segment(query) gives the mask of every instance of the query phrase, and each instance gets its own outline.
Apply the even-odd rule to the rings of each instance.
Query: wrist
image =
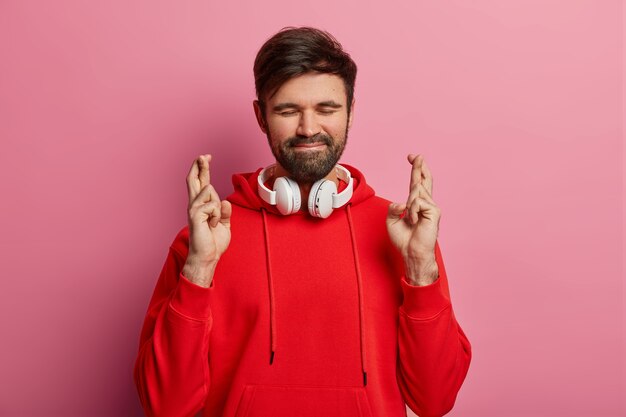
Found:
[[[436,281],[439,276],[439,271],[435,256],[434,255],[429,257],[405,258],[404,261],[405,265],[406,277],[410,284],[417,286],[422,286],[429,285]]]
[[[193,256],[188,256],[182,271],[182,275],[194,284],[208,288],[211,284],[217,263],[217,261],[209,262],[203,260]]]

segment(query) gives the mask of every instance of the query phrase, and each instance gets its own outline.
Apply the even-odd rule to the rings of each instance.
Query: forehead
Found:
[[[331,100],[346,105],[346,93],[343,81],[339,75],[323,73],[307,73],[287,80],[267,103],[293,102],[302,105],[314,105],[317,103]]]

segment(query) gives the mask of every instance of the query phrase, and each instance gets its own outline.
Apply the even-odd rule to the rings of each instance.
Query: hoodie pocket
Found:
[[[372,417],[367,396],[364,387],[319,387],[297,386],[246,385],[236,411],[235,417],[317,417],[321,416],[330,417],[336,416],[355,417]]]

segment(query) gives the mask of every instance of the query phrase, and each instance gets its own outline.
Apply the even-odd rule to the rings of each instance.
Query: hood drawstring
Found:
[[[351,203],[348,203],[346,211],[350,232],[357,280],[358,292],[359,316],[360,339],[361,363],[363,378],[363,385],[366,386],[367,384],[366,359],[365,344],[365,328],[363,306],[363,288],[361,274],[358,259],[358,254],[351,213]]]
[[[360,348],[361,364],[361,369],[363,380],[363,386],[367,385],[365,334],[365,328],[363,306],[363,289],[361,273],[358,258],[358,253],[356,245],[356,241],[350,208],[352,203],[346,204],[346,212],[350,233],[353,252],[353,256],[357,280],[358,296]],[[266,255],[266,263],[268,283],[270,312],[270,365],[273,364],[275,353],[277,349],[277,333],[275,315],[275,299],[270,258],[270,250],[268,230],[266,213],[266,209],[262,207],[261,210],[264,232]]]
[[[270,365],[272,365],[274,360],[274,354],[275,356],[277,342],[274,301],[274,291],[270,260],[270,250],[268,230],[265,209],[261,208],[262,219],[263,223],[265,243],[266,253],[266,263],[269,294],[270,316]]]

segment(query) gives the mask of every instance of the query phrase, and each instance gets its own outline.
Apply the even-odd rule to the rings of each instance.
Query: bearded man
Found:
[[[256,119],[277,161],[271,166],[233,175],[234,193],[221,200],[211,183],[210,154],[202,154],[193,162],[187,178],[189,200],[188,223],[173,240],[148,308],[133,375],[147,416],[191,416],[201,410],[203,416],[388,416],[406,416],[406,405],[421,417],[442,416],[452,408],[469,367],[472,347],[453,314],[444,264],[437,239],[441,211],[432,199],[432,175],[421,155],[408,154],[411,190],[405,203],[394,203],[376,195],[359,169],[340,161],[354,116],[356,64],[331,34],[314,28],[285,28],[264,43],[257,55],[254,70],[257,98],[253,103]]]

